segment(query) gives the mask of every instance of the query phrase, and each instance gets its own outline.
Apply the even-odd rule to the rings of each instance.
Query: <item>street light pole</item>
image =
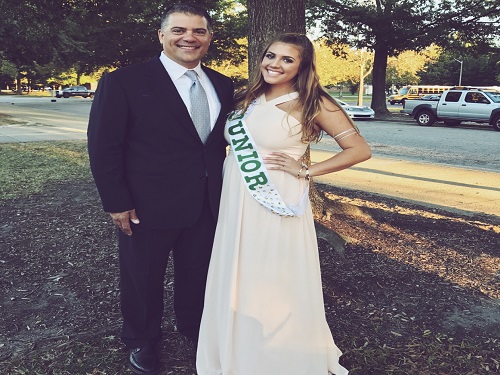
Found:
[[[455,59],[454,60],[460,63],[460,68],[459,83],[458,85],[461,86],[462,76],[462,71],[463,61],[462,61]]]

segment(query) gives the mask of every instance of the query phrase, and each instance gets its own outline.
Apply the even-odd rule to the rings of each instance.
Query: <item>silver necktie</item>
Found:
[[[203,143],[205,143],[211,131],[210,112],[207,96],[199,80],[196,72],[192,70],[189,70],[184,74],[192,80],[192,84],[190,88],[191,114],[192,120]]]

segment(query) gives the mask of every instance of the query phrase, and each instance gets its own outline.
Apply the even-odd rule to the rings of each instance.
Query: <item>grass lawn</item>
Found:
[[[85,141],[79,142],[45,142],[23,143],[6,143],[0,145],[0,179],[2,186],[0,193],[0,199],[20,197],[43,191],[47,185],[62,181],[77,180],[91,180],[88,164],[88,159]]]

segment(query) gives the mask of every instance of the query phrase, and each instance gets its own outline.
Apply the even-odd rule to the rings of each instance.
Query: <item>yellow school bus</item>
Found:
[[[425,85],[409,85],[400,89],[398,93],[389,97],[388,101],[391,105],[393,104],[400,103],[404,104],[404,101],[408,99],[417,99],[424,95],[430,94],[434,94],[441,95],[444,91],[452,88],[452,86]]]

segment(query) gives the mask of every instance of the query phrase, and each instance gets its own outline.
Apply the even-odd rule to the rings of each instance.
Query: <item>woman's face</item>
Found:
[[[299,49],[293,45],[280,42],[276,42],[269,47],[261,63],[261,72],[266,83],[273,85],[286,85],[293,86],[294,82],[299,70],[301,59]]]

